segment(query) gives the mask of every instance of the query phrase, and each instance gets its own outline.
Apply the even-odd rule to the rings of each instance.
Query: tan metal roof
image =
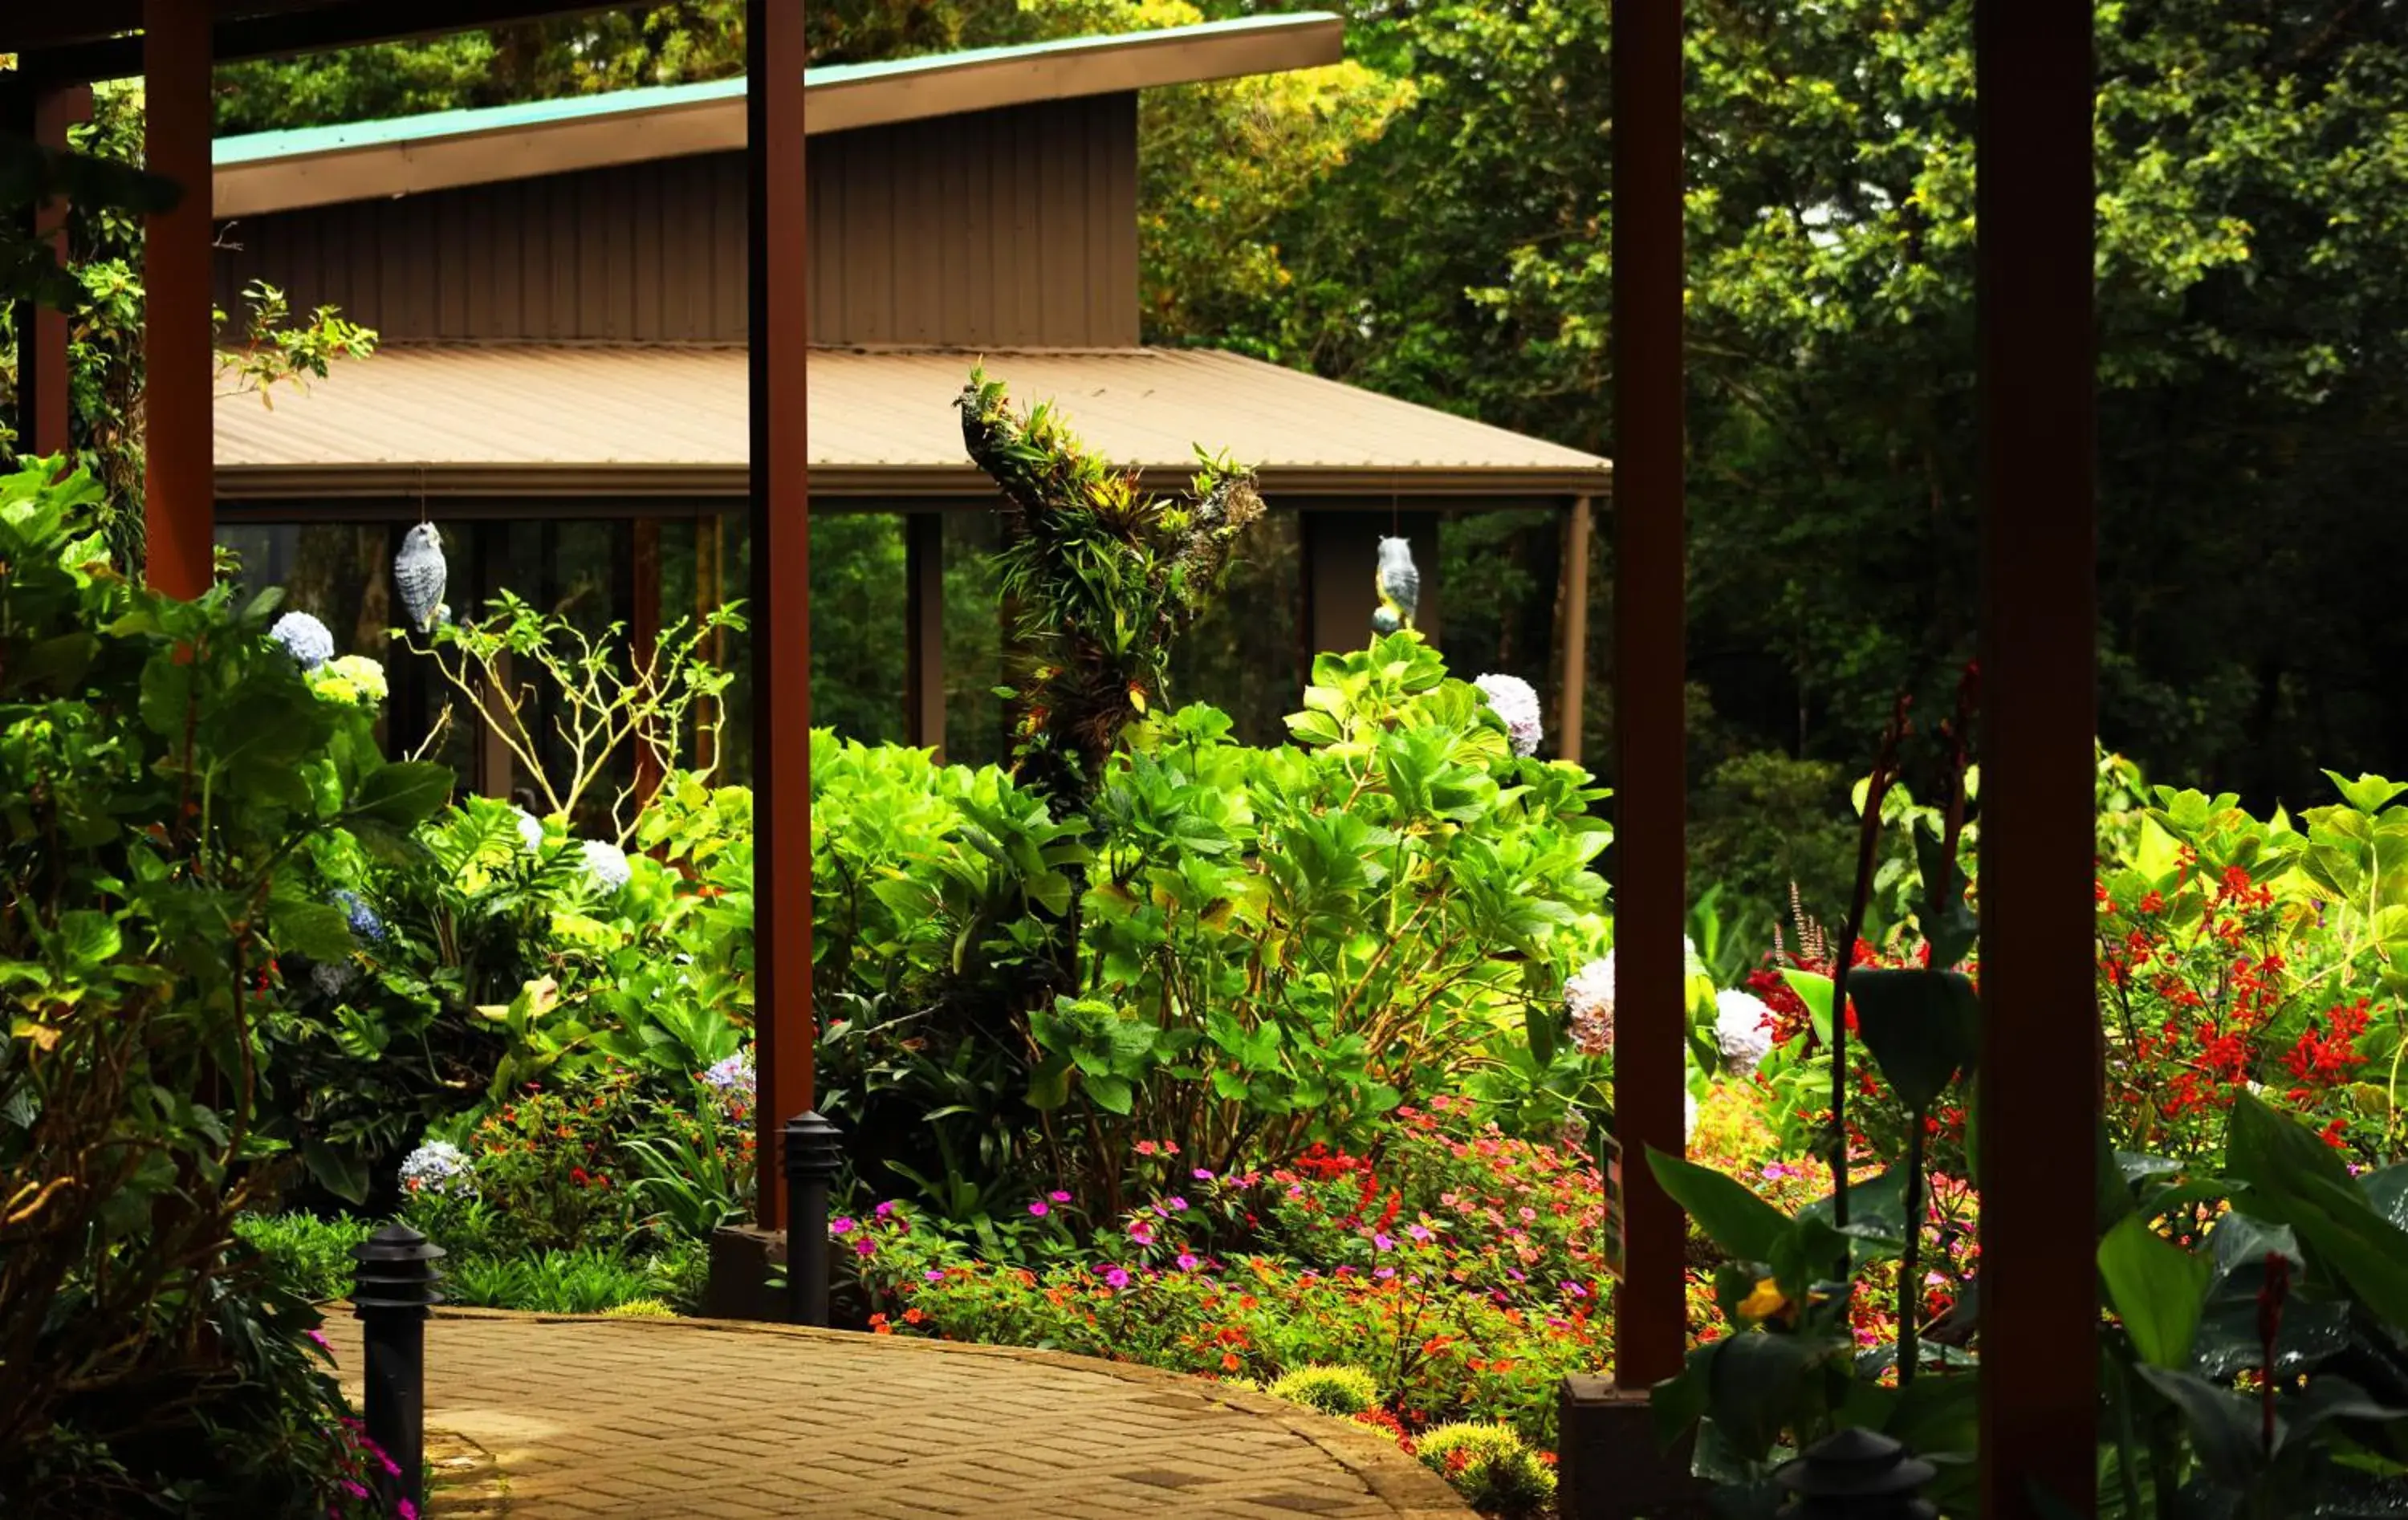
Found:
[[[681,495],[742,494],[748,482],[747,364],[741,349],[664,346],[467,345],[390,348],[366,360],[337,361],[329,379],[275,392],[272,410],[257,395],[220,397],[215,414],[218,494],[228,498],[409,495]],[[1021,403],[1054,400],[1090,446],[1168,484],[1191,470],[1197,442],[1257,467],[1268,490],[1304,494],[1569,495],[1603,493],[1611,466],[1597,456],[1221,351],[1138,350],[991,352],[983,362]],[[956,351],[814,350],[810,357],[808,425],[814,495],[981,495],[992,488],[965,454],[953,401],[978,355]]]
[[[741,78],[222,138],[213,144],[213,215],[225,219],[743,148],[746,135],[746,81]],[[1331,65],[1343,59],[1343,20],[1332,14],[1308,12],[812,69],[806,76],[805,132],[810,136],[1020,105]]]

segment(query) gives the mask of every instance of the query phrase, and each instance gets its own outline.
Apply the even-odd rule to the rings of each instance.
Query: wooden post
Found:
[[[1565,516],[1561,591],[1563,604],[1561,687],[1556,729],[1558,756],[1579,764],[1583,751],[1584,699],[1587,675],[1589,572],[1592,529],[1591,499],[1584,495],[1572,498]]]
[[[643,669],[656,659],[661,624],[661,520],[643,516],[631,523],[629,649],[633,669]],[[664,783],[664,769],[649,724],[633,736],[637,810],[649,804]]]
[[[68,315],[28,298],[19,301],[15,320],[19,344],[17,451],[21,455],[53,456],[72,448]],[[62,151],[68,147],[68,127],[90,119],[93,97],[89,85],[31,85],[11,101],[16,126],[44,149]],[[64,264],[66,205],[55,199],[28,208],[33,238],[49,243],[53,259]]]
[[[783,1127],[813,1106],[815,1023],[811,996],[811,854],[809,814],[810,706],[809,508],[805,399],[807,352],[804,75],[804,0],[748,0],[749,319],[751,460],[750,532],[753,703],[755,997],[759,1186],[755,1214],[765,1228],[782,1227],[786,1207],[779,1171]]]
[[[932,749],[942,759],[946,722],[943,654],[943,517],[939,511],[907,513],[902,520],[906,536],[907,741],[912,746]]]
[[[2038,1516],[2034,1489],[2045,1489],[2068,1514],[2095,1510],[2098,1313],[2093,1238],[2082,1200],[2089,1198],[2100,1098],[2095,988],[2095,631],[2092,7],[2088,0],[1976,0],[1977,290],[1982,504],[1985,546],[1982,843],[1984,1051],[1979,1074],[1982,1224],[1981,1513],[2000,1519]]]
[[[145,228],[145,516],[148,581],[159,590],[187,598],[199,595],[211,583],[213,553],[213,344],[211,267],[211,31],[207,0],[144,0],[145,150],[147,167],[179,185],[182,198],[174,209],[148,216]]]
[[[1616,1384],[1625,1390],[1641,1390],[1678,1372],[1686,1352],[1684,1214],[1657,1184],[1644,1156],[1649,1146],[1677,1155],[1684,1149],[1684,948],[1685,896],[1684,586],[1682,116],[1682,0],[1614,0],[1612,10],[1612,279],[1616,810],[1616,951],[1615,1114],[1624,1157],[1627,1263],[1616,1303]]]

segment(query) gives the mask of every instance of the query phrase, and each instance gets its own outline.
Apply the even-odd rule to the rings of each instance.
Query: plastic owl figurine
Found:
[[[409,529],[394,562],[394,581],[411,627],[422,633],[431,631],[438,617],[447,581],[447,566],[438,532],[431,523],[422,523]]]
[[[1420,579],[1408,538],[1384,537],[1379,540],[1375,583],[1378,600],[1371,623],[1376,633],[1384,635],[1413,626],[1417,608]]]

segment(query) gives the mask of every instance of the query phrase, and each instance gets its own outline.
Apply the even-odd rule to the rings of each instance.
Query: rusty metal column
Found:
[[[196,597],[211,583],[213,552],[213,345],[211,267],[211,33],[207,0],[144,0],[145,153],[147,168],[174,181],[182,192],[176,208],[146,218],[143,263],[145,292],[145,521],[148,583],[175,596]]]
[[[813,1106],[815,1026],[811,993],[811,856],[809,810],[810,640],[806,380],[807,351],[804,79],[804,0],[748,0],[749,322],[751,456],[750,543],[753,724],[755,997],[759,1186],[755,1215],[765,1229],[783,1227],[785,1204],[779,1170],[784,1124]]]
[[[2037,1516],[2032,1488],[2046,1488],[2069,1513],[2092,1513],[2096,1470],[2096,1269],[2091,1231],[2067,1226],[2067,1198],[2087,1198],[2100,1100],[2094,953],[2095,633],[2092,7],[2088,0],[1977,0],[1977,301],[1985,566],[1982,847],[1984,1049],[1979,1082],[1982,1212],[1982,1514],[1998,1518]]]
[[[1614,423],[1614,667],[1617,808],[1615,1109],[1624,1157],[1626,1268],[1616,1306],[1616,1384],[1640,1389],[1678,1372],[1685,1354],[1684,1220],[1643,1160],[1645,1146],[1678,1154],[1684,1146],[1683,928],[1685,911],[1684,588],[1683,253],[1683,10],[1681,0],[1615,0],[1612,11],[1612,371]]]
[[[63,453],[71,447],[71,393],[67,315],[28,297],[18,304],[16,325],[19,345],[18,449],[21,454],[47,456]],[[23,114],[21,125],[38,146],[57,151],[68,148],[68,128],[90,119],[93,96],[89,85],[32,85],[17,104]],[[36,241],[48,240],[58,262],[65,262],[64,221],[68,210],[64,201],[50,201],[30,208],[31,233]]]

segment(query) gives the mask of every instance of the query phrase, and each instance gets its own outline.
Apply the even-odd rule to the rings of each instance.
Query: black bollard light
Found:
[[[416,1508],[423,1511],[424,1326],[434,1305],[443,1300],[436,1286],[442,1276],[434,1264],[447,1253],[404,1224],[390,1224],[351,1251],[357,1264],[351,1302],[363,1328],[366,1433],[398,1468],[397,1491]]]
[[[1937,1472],[1932,1463],[1913,1457],[1899,1442],[1880,1433],[1851,1427],[1816,1444],[1777,1471],[1776,1480],[1795,1497],[1779,1513],[1803,1520],[1933,1520],[1936,1508],[1919,1496]]]
[[[842,1164],[841,1133],[834,1124],[811,1110],[788,1120],[782,1130],[787,1196],[787,1255],[796,1324],[824,1327],[829,1324],[828,1201],[830,1187]]]

